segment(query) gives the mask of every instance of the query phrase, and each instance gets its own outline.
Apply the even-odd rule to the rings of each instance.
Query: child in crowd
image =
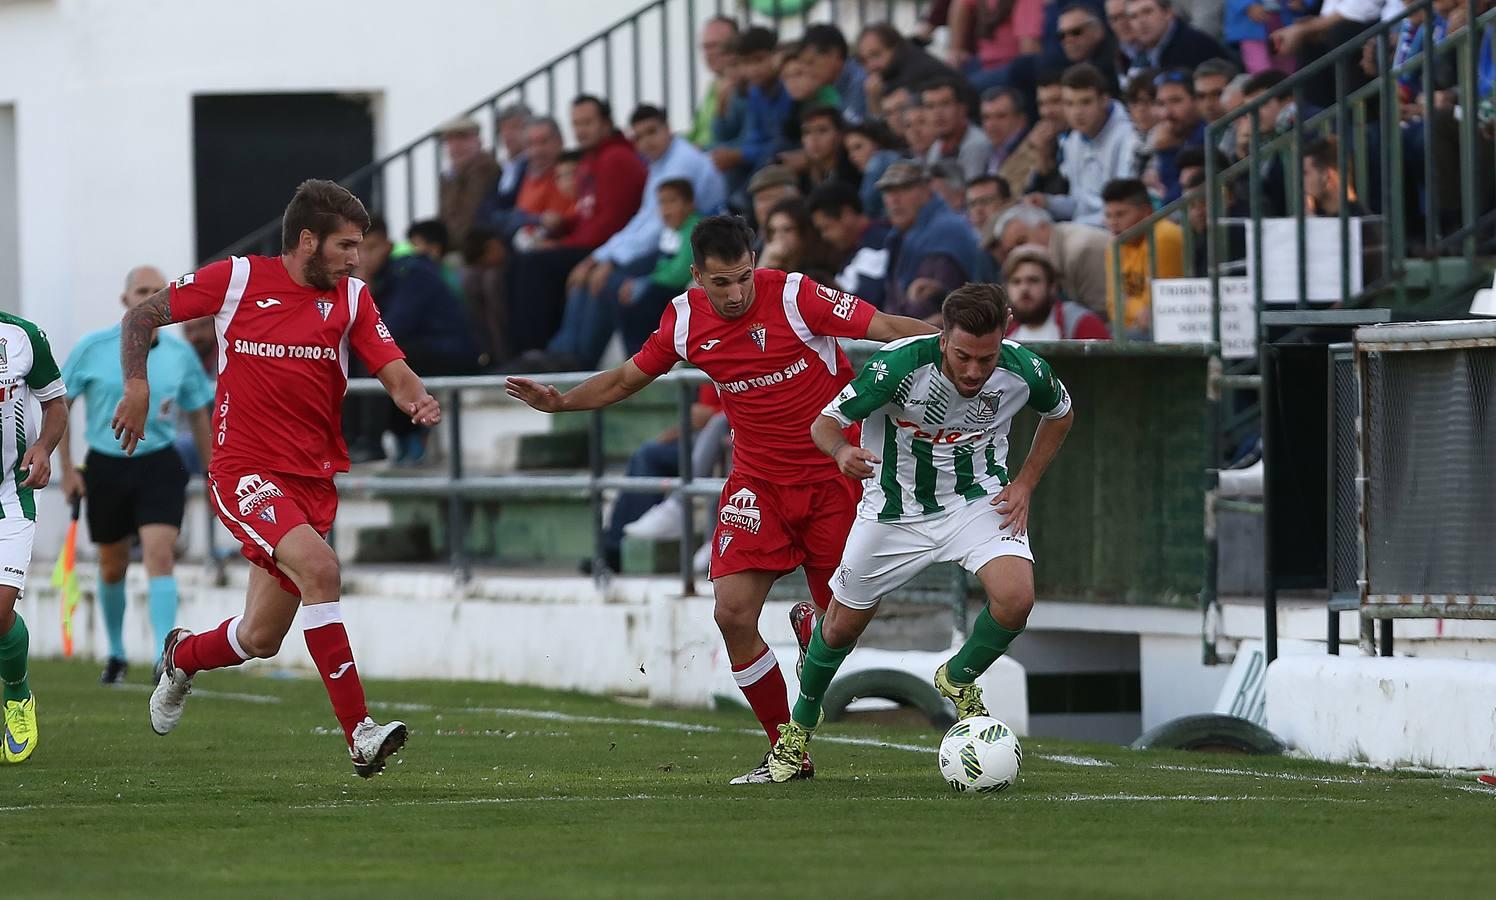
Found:
[[[626,355],[631,356],[638,351],[658,323],[666,305],[690,285],[692,258],[690,234],[701,216],[696,212],[694,189],[689,179],[668,179],[658,186],[659,213],[663,222],[657,261],[649,275],[624,282],[618,290],[618,327]]]

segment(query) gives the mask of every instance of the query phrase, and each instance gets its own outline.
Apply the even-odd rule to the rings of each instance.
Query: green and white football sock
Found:
[[[851,644],[843,648],[830,648],[823,639],[821,622],[817,622],[808,646],[800,679],[799,695],[792,712],[792,717],[796,723],[807,729],[814,729],[819,725],[824,694],[840,666],[855,645]]]
[[[960,685],[971,684],[1005,654],[1010,644],[1024,629],[1013,630],[1006,628],[995,621],[988,608],[984,607],[976,619],[971,633],[963,644],[947,663],[947,676],[953,684]]]
[[[29,641],[29,633],[20,614],[16,612],[13,625],[4,635],[0,635],[0,681],[3,681],[3,702],[27,700],[31,695],[27,676]]]

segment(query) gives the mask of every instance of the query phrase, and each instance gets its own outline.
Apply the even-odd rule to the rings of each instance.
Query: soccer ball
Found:
[[[939,767],[943,778],[957,792],[997,793],[1011,786],[1017,779],[1022,759],[1022,751],[1016,736],[1005,723],[991,717],[977,716],[958,721],[946,734],[939,748]]]

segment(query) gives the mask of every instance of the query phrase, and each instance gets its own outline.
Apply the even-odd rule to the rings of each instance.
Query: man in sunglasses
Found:
[[[1117,92],[1117,74],[1116,69],[1117,47],[1096,9],[1089,5],[1072,2],[1063,9],[1057,20],[1057,29],[1061,47],[1068,64],[1088,62],[1100,69],[1109,81],[1113,93]]]

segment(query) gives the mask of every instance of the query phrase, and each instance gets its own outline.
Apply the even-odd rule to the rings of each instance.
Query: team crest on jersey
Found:
[[[0,370],[4,370],[8,365],[7,339],[0,337]]]
[[[319,313],[324,321],[326,321],[334,305],[332,302],[326,299],[319,299],[316,304]]]
[[[979,394],[978,402],[971,405],[967,415],[969,420],[975,425],[989,425],[997,419],[997,411],[1003,395],[1003,391],[984,391]]]
[[[258,517],[262,520],[271,524],[276,524],[276,515],[273,507],[267,506],[258,513]]]
[[[718,538],[718,546],[717,550],[718,556],[724,556],[727,548],[734,538],[734,533],[730,531],[724,531]]]
[[[723,525],[745,529],[753,534],[757,534],[761,526],[761,512],[758,506],[756,493],[746,488],[742,488],[731,496],[721,509],[719,519]]]
[[[767,330],[763,323],[755,323],[749,327],[748,333],[750,337],[761,352],[765,351]]]

